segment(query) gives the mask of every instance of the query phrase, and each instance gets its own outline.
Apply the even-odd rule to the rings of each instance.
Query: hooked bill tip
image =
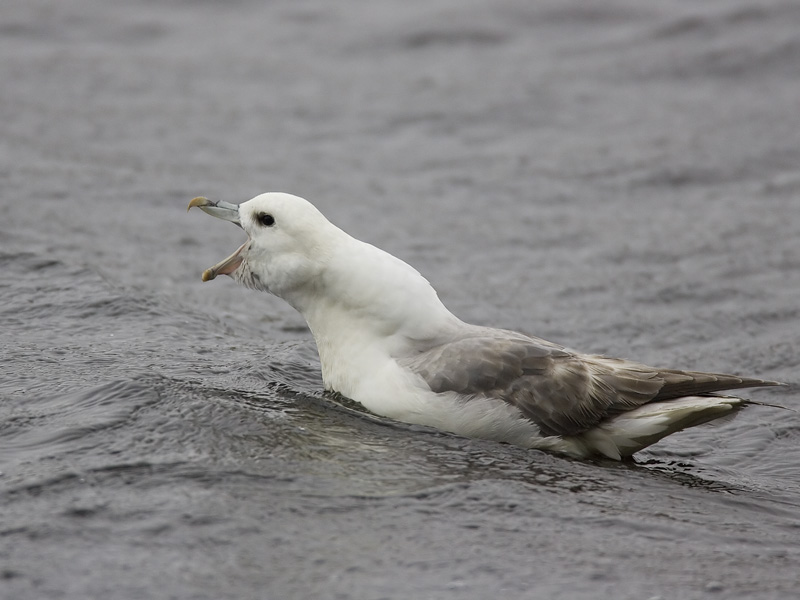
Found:
[[[213,269],[206,269],[202,274],[202,281],[204,282],[212,280],[216,277],[216,274]]]
[[[190,202],[187,208],[187,212],[193,207],[200,207],[212,205],[212,202],[208,198],[202,197],[194,197]]]

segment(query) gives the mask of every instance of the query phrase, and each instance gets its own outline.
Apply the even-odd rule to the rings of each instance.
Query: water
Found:
[[[183,209],[196,194],[239,202],[266,190],[287,190],[312,199],[337,225],[406,259],[428,276],[449,308],[467,321],[522,330],[571,346],[667,366],[734,372],[790,382],[790,388],[753,390],[752,398],[798,409],[800,258],[800,130],[795,126],[800,88],[800,11],[793,2],[668,2],[653,6],[626,0],[592,6],[576,1],[288,2],[258,3],[9,0],[0,16],[0,350],[0,595],[4,598],[512,598],[796,598],[800,539],[800,415],[757,405],[723,423],[682,432],[639,454],[635,463],[580,462],[483,441],[467,440],[366,415],[322,394],[316,351],[300,317],[276,299],[235,287],[227,278],[202,285],[199,274],[241,244],[240,230]]]

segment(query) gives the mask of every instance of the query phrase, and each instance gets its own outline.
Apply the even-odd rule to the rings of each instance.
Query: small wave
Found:
[[[90,434],[118,426],[125,422],[135,410],[158,401],[158,395],[146,378],[142,380],[114,381],[83,391],[58,395],[47,398],[18,401],[10,408],[6,405],[6,411],[11,412],[0,419],[0,430],[3,434],[0,443],[0,452],[6,460],[22,459],[29,460],[35,455],[68,452],[73,446],[81,446]]]
[[[442,30],[430,30],[413,33],[405,37],[402,42],[403,47],[414,49],[435,46],[452,46],[457,45],[480,46],[488,46],[501,44],[507,40],[508,36],[502,32],[488,29],[458,30]]]

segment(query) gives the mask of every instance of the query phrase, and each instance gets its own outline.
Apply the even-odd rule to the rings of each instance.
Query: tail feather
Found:
[[[729,414],[741,408],[747,401],[741,398],[721,396],[691,396],[673,400],[660,402],[651,402],[612,418],[579,436],[583,445],[594,454],[601,454],[616,460],[629,456],[671,434],[684,429],[705,423]]]

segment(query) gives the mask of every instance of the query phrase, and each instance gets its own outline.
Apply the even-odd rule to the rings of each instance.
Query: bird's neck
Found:
[[[306,293],[292,303],[304,316],[314,336],[320,356],[324,380],[327,388],[349,395],[356,375],[365,372],[372,374],[383,362],[408,355],[428,340],[432,346],[460,321],[447,310],[430,284],[414,269],[399,259],[372,246],[351,238],[352,241],[332,254],[313,293]]]

